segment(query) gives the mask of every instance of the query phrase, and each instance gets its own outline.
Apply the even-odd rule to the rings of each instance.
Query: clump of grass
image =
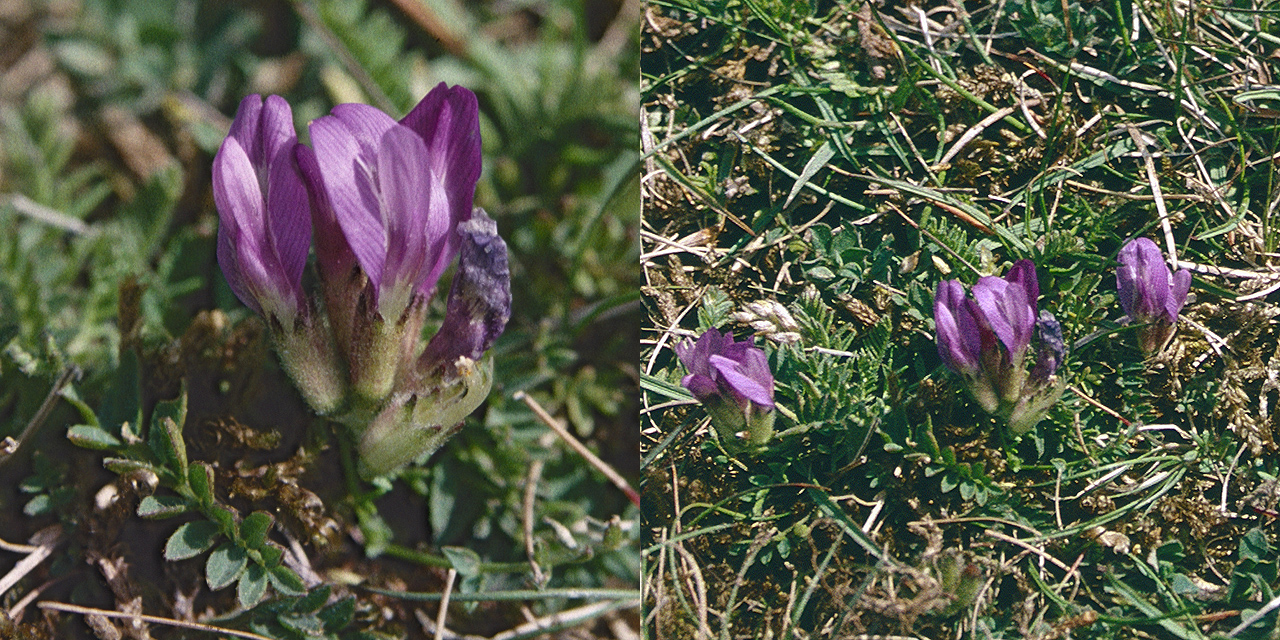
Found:
[[[648,5],[643,36],[644,270],[650,318],[643,341],[646,600],[649,637],[846,637],[859,634],[1020,637],[1127,637],[1135,631],[1170,637],[1263,637],[1276,622],[1276,511],[1260,504],[1280,467],[1274,436],[1280,345],[1275,327],[1277,174],[1270,168],[1280,142],[1265,61],[1277,51],[1274,10],[1242,2],[1198,12],[1149,3],[1032,2],[898,7],[850,3],[748,2],[728,5],[672,1]],[[1032,433],[1016,438],[974,405],[942,366],[933,341],[932,297],[939,280],[998,274],[1023,257],[1035,261],[1040,275],[1041,304],[1062,322],[1068,346],[1066,394]],[[706,415],[678,385],[683,372],[670,346],[711,326],[750,335],[742,310],[760,300],[778,300],[796,317],[802,338],[795,344],[759,332],[777,379],[780,436],[760,455],[729,456],[705,429]],[[1172,343],[1150,358],[1142,353],[1117,304],[1113,266],[1122,243],[1146,235],[1196,277]]]

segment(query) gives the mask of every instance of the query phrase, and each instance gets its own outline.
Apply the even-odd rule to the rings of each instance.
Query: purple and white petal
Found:
[[[376,165],[376,148],[360,140],[348,124],[335,116],[324,116],[310,123],[311,139],[324,189],[335,217],[351,250],[375,289],[381,284],[386,254],[386,233],[373,169]]]

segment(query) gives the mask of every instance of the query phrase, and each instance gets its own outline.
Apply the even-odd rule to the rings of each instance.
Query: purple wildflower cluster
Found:
[[[213,190],[221,221],[218,236],[218,260],[234,294],[267,321],[283,365],[312,409],[348,424],[359,443],[362,471],[368,476],[382,475],[438,447],[486,397],[492,381],[492,362],[482,357],[506,326],[511,302],[506,247],[494,221],[472,203],[481,165],[477,100],[468,89],[438,85],[401,121],[367,105],[345,104],[309,124],[312,147],[298,143],[290,107],[282,97],[249,95],[241,102],[231,129],[213,162]],[[442,326],[425,346],[420,339],[427,307],[441,275],[457,259]],[[303,290],[302,275],[314,232],[320,286],[319,301]]]
[[[1036,310],[1039,289],[1034,265],[1028,260],[1017,261],[1004,278],[984,276],[972,287],[972,299],[966,296],[964,285],[955,279],[940,283],[933,303],[938,349],[945,366],[960,375],[970,393],[984,410],[1005,419],[1016,434],[1031,429],[1059,397],[1064,385],[1055,372],[1066,356],[1061,327],[1051,313]],[[1185,303],[1191,279],[1189,271],[1170,272],[1154,242],[1138,237],[1121,248],[1116,276],[1120,300],[1128,321],[1144,323],[1139,330],[1139,345],[1147,354],[1159,350],[1172,336],[1179,312]],[[1027,358],[1034,350],[1034,356],[1027,369]]]
[[[1040,292],[1035,266],[1030,260],[1018,260],[1004,277],[983,276],[969,289],[957,279],[940,282],[933,302],[938,353],[946,367],[959,375],[973,398],[985,411],[1003,419],[1015,435],[1031,430],[1057,401],[1065,387],[1065,379],[1057,375],[1066,353],[1061,325],[1049,311],[1036,307]],[[737,343],[732,336],[710,328],[696,340],[675,344],[675,352],[689,373],[680,381],[707,409],[721,442],[733,452],[761,447],[772,437],[775,412],[772,375],[765,354],[751,339]],[[1120,301],[1128,322],[1139,322],[1139,345],[1147,354],[1161,349],[1171,337],[1190,288],[1191,276],[1187,271],[1169,272],[1155,243],[1144,237],[1127,242],[1119,253],[1116,278]]]
[[[754,345],[753,338],[737,343],[731,334],[721,334],[717,329],[709,329],[694,342],[683,342],[675,346],[676,354],[689,372],[682,380],[682,384],[707,408],[721,441],[731,450],[765,445],[772,436],[775,413],[773,377],[763,351]]]
[[[1064,383],[1054,374],[1065,356],[1060,324],[1050,312],[1037,312],[1039,289],[1034,263],[1019,259],[1004,278],[984,276],[972,288],[972,298],[967,296],[964,285],[957,279],[939,283],[933,306],[939,353],[944,363],[961,376],[974,398],[985,411],[1005,418],[1015,434],[1029,430],[1060,395]],[[1026,363],[1034,338],[1036,345],[1032,369],[1027,372]]]

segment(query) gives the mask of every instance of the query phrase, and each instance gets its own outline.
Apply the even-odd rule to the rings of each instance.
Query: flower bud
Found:
[[[476,363],[461,356],[454,364],[456,375],[440,382],[436,386],[411,393],[397,393],[358,438],[359,474],[367,479],[391,473],[418,458],[431,454],[461,429],[463,421],[487,398],[492,386],[493,366],[491,357]]]
[[[300,284],[310,242],[310,215],[307,196],[292,157],[292,147],[296,142],[290,106],[282,97],[270,95],[265,102],[256,94],[242,99],[228,136],[221,145],[213,161],[213,194],[220,219],[217,248],[218,262],[233,292],[243,303],[275,324],[288,328],[302,311],[306,300]]]
[[[471,361],[479,360],[503,331],[511,313],[511,293],[506,245],[498,234],[497,224],[481,208],[476,208],[470,220],[458,225],[457,232],[460,238],[459,264],[449,293],[444,323],[426,347],[418,362],[418,370],[425,373],[452,368],[461,357]]]

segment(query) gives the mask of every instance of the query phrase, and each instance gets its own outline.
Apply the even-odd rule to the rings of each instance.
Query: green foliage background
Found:
[[[40,598],[115,609],[139,595],[138,611],[173,618],[176,593],[196,593],[195,612],[211,622],[279,637],[423,634],[414,612],[443,588],[446,568],[459,571],[448,628],[490,634],[518,625],[522,600],[538,616],[606,603],[565,623],[591,635],[635,616],[637,510],[618,489],[555,438],[514,393],[526,392],[626,477],[636,474],[638,280],[637,17],[636,7],[606,0],[505,3],[310,1],[257,3],[118,0],[19,1],[0,14],[0,252],[0,435],[21,446],[0,462],[0,538],[17,544],[51,523],[61,526],[55,557],[3,595],[9,604],[46,580],[55,580]],[[209,165],[239,101],[246,93],[279,94],[290,100],[304,142],[307,122],[341,102],[364,101],[399,117],[440,81],[468,86],[480,96],[485,165],[475,201],[494,217],[512,252],[513,318],[493,351],[499,371],[491,399],[445,449],[392,485],[362,486],[344,479],[340,448],[324,422],[308,415],[278,370],[257,320],[231,295],[213,259],[217,220],[209,187]],[[0,633],[55,638],[88,633],[76,616],[40,618],[27,608],[23,626],[0,628]],[[293,539],[315,573],[281,564]],[[125,574],[110,580],[93,563],[123,561]],[[350,585],[421,594],[407,600]],[[398,612],[389,619],[372,613],[380,606]]]
[[[642,347],[644,509],[647,637],[1036,637],[1274,637],[1277,579],[1275,379],[1280,368],[1276,297],[1278,107],[1273,63],[1279,6],[1270,1],[1199,4],[1025,0],[995,3],[904,3],[658,0],[648,5],[642,38],[643,264],[649,318]],[[939,281],[1001,274],[1024,257],[1037,264],[1042,308],[1057,315],[1071,350],[1061,371],[1069,390],[1034,432],[1016,438],[974,404],[937,356],[931,303]],[[775,370],[779,435],[755,455],[728,455],[706,428],[706,414],[678,384],[685,373],[671,347],[712,327],[756,337]],[[1140,351],[1115,297],[1114,258],[1125,241],[1138,235],[1172,243],[1184,268],[1194,268],[1193,294],[1170,346],[1149,358]],[[746,314],[751,302],[777,300],[793,315],[794,327]]]

